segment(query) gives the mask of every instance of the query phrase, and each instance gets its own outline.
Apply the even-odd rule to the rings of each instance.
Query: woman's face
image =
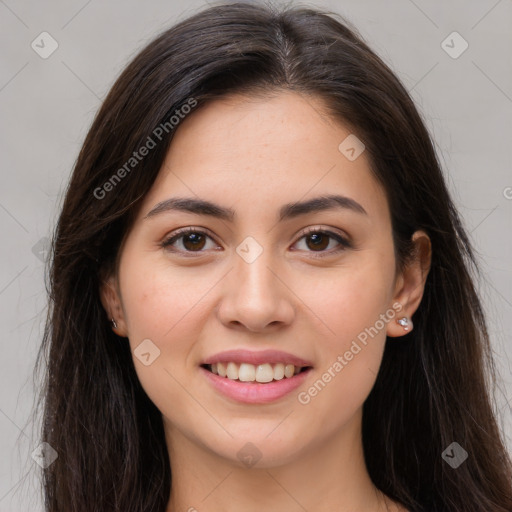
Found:
[[[406,334],[395,319],[411,314],[401,291],[402,277],[396,275],[390,218],[385,194],[371,174],[366,152],[348,128],[324,116],[320,99],[282,92],[269,100],[234,96],[212,102],[182,120],[156,182],[148,194],[121,253],[116,287],[120,307],[111,306],[120,333],[128,337],[137,374],[145,391],[163,415],[168,441],[179,438],[199,448],[243,464],[258,459],[261,468],[292,460],[358,428],[363,404],[374,385],[387,336]]]

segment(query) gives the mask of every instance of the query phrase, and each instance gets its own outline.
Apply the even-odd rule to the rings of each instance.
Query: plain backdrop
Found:
[[[94,115],[113,82],[130,59],[158,33],[207,4],[202,1],[70,0],[66,1],[0,0],[0,73],[1,147],[0,226],[2,237],[0,253],[0,312],[3,329],[0,364],[0,512],[43,511],[37,476],[39,468],[31,455],[40,443],[36,424],[29,422],[34,398],[33,369],[46,312],[44,265],[47,238],[55,224],[62,196],[79,150]],[[354,24],[372,47],[397,74],[412,95],[434,138],[451,190],[480,259],[484,279],[478,284],[486,309],[497,367],[502,380],[496,397],[500,423],[512,447],[512,377],[510,353],[512,349],[512,167],[510,147],[512,143],[512,2],[508,0],[438,1],[404,0],[346,0],[307,2],[341,14]]]

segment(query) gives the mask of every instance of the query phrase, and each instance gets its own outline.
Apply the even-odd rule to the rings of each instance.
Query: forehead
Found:
[[[226,206],[245,202],[246,206],[274,208],[275,205],[335,193],[352,198],[363,205],[370,215],[382,215],[387,206],[384,192],[370,171],[370,162],[364,151],[354,160],[348,159],[339,147],[355,136],[349,127],[329,117],[322,99],[291,92],[283,92],[267,98],[252,98],[240,95],[233,95],[210,102],[186,117],[177,128],[163,166],[155,183],[145,199],[141,214],[145,215],[155,203],[172,195],[193,196],[210,199]]]

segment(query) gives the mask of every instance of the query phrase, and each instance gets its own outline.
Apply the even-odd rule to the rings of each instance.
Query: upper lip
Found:
[[[209,365],[221,362],[250,363],[248,364],[258,365],[267,363],[270,364],[282,363],[287,364],[292,364],[299,367],[308,366],[312,366],[311,362],[289,353],[281,351],[275,350],[252,351],[241,349],[237,349],[220,352],[205,359],[201,364]]]

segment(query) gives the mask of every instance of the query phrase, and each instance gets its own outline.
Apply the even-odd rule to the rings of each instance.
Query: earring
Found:
[[[118,328],[117,327],[117,324],[114,319],[113,317],[111,320],[111,324],[112,323],[114,329]]]
[[[410,331],[408,330],[412,329],[412,320],[406,317],[402,317],[404,318],[397,319],[397,323],[401,325],[404,329],[406,331]]]

